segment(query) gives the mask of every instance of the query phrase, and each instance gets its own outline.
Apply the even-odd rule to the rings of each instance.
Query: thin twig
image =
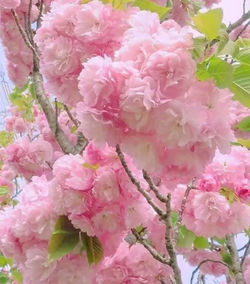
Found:
[[[227,33],[231,33],[234,29],[238,27],[242,24],[247,20],[250,18],[250,9],[248,12],[243,14],[241,18],[240,18],[235,22],[234,23],[229,25],[227,29]]]
[[[246,246],[246,248],[242,257],[241,263],[241,267],[243,267],[244,262],[249,253],[250,253],[249,248],[250,250],[250,240],[249,240]]]
[[[38,30],[41,26],[42,14],[43,12],[44,0],[40,0],[39,3],[39,15],[37,21],[37,28]]]
[[[194,277],[196,273],[204,263],[208,262],[212,262],[221,264],[225,266],[229,269],[230,269],[229,265],[228,265],[225,263],[221,261],[217,260],[210,259],[206,259],[202,261],[199,264],[192,273],[191,280],[190,279],[190,284],[192,284],[194,279]]]
[[[246,0],[243,0],[243,14],[245,14],[246,10]]]
[[[64,104],[64,108],[67,114],[70,119],[74,124],[76,127],[77,129],[79,125],[78,121],[74,118],[69,109],[67,106],[67,105]]]
[[[148,203],[161,218],[165,218],[165,214],[164,213],[154,202],[151,197],[142,187],[139,181],[134,177],[125,160],[124,154],[122,152],[119,145],[117,145],[116,148],[116,152],[120,160],[123,167],[131,181],[136,187],[138,191],[142,194]]]
[[[159,191],[154,184],[151,178],[147,172],[148,171],[143,170],[143,176],[147,183],[148,183],[149,187],[154,193],[155,195],[158,199],[159,200],[164,203],[168,202],[167,201],[167,198],[161,194],[160,195]]]
[[[169,260],[167,259],[158,252],[151,244],[138,233],[136,229],[131,229],[132,234],[136,237],[137,241],[145,247],[153,257],[155,259],[160,262],[164,264],[169,265]]]
[[[31,43],[28,38],[28,36],[21,25],[19,21],[18,16],[15,11],[16,10],[11,9],[11,12],[14,18],[15,22],[22,37],[25,43],[29,49],[31,49],[34,54],[38,57],[37,53],[35,49]]]
[[[236,40],[240,37],[250,24],[250,19],[243,27],[236,37],[235,40]]]
[[[33,34],[33,33],[31,25],[31,16],[32,4],[32,0],[29,0],[28,12],[27,17],[27,24],[28,28],[27,26],[28,33],[30,40],[31,43],[34,47]]]

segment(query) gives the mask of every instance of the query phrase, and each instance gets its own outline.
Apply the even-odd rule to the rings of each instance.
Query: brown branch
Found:
[[[28,12],[27,17],[27,27],[28,25],[27,29],[31,44],[34,46],[33,35],[33,33],[31,25],[31,14],[32,4],[32,0],[29,0]]]
[[[118,156],[123,167],[131,181],[136,187],[138,191],[142,194],[148,203],[161,218],[165,218],[165,214],[164,213],[154,202],[151,197],[142,187],[139,181],[134,177],[125,160],[125,158],[121,150],[119,145],[117,145],[116,148],[116,152]]]
[[[64,108],[68,116],[73,123],[76,127],[77,129],[79,125],[79,124],[77,120],[74,118],[69,109],[67,106],[67,105],[64,104]]]
[[[18,29],[27,47],[32,50],[33,54],[38,57],[36,49],[34,48],[28,37],[28,36],[23,28],[20,23],[19,18],[18,20],[18,16],[15,11],[16,10],[11,9],[11,12],[13,16]]]
[[[234,239],[233,235],[227,235],[226,238],[226,245],[230,254],[232,258],[232,266],[231,268],[233,272],[235,280],[237,284],[245,284],[245,282],[242,271],[239,259],[238,253]]]
[[[246,247],[244,253],[242,257],[241,263],[241,267],[243,267],[244,262],[246,258],[250,252],[250,239],[246,245]]]
[[[169,265],[169,260],[167,259],[158,252],[151,244],[138,233],[136,229],[131,229],[132,234],[135,236],[137,241],[144,246],[147,250],[153,257],[155,259],[160,262],[164,264]]]
[[[175,283],[177,284],[181,284],[182,282],[181,278],[181,274],[180,270],[178,266],[176,254],[175,249],[175,243],[171,235],[172,230],[171,221],[171,196],[169,193],[167,197],[166,209],[166,213],[165,224],[166,228],[165,233],[165,241],[166,249],[168,253],[170,258],[170,262],[169,264],[173,270],[174,274]]]
[[[238,34],[235,39],[236,40],[240,37],[250,24],[250,19],[243,27],[242,29]]]
[[[76,145],[72,145],[68,138],[58,123],[56,114],[49,100],[45,94],[42,77],[40,73],[38,68],[39,64],[38,59],[34,57],[34,65],[33,72],[32,76],[36,95],[38,101],[41,106],[44,113],[47,119],[50,128],[54,136],[62,150],[66,154],[77,154],[82,152],[86,147],[88,143],[82,134],[78,134],[78,140]]]
[[[192,284],[193,282],[194,276],[196,273],[204,263],[208,262],[212,262],[221,264],[225,266],[229,269],[231,268],[225,263],[221,261],[217,260],[210,259],[206,259],[202,261],[201,261],[194,271],[193,270],[190,282]]]
[[[235,22],[234,23],[229,25],[227,29],[227,33],[231,33],[234,29],[238,27],[242,24],[247,20],[250,18],[250,9],[247,13],[243,14],[241,18],[240,18]]]
[[[43,12],[44,0],[40,0],[39,3],[39,15],[37,21],[37,28],[38,30],[41,26],[42,14]]]
[[[143,170],[143,176],[147,183],[148,183],[149,187],[154,193],[155,195],[158,199],[160,201],[164,203],[168,202],[167,201],[167,198],[161,194],[160,195],[159,191],[154,184],[151,178],[147,172],[148,171]]]

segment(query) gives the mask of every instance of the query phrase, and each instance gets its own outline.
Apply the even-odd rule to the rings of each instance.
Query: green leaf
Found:
[[[0,272],[0,284],[4,284],[9,283],[10,280],[8,276],[2,272]]]
[[[49,242],[48,252],[49,256],[49,261],[54,261],[58,259],[71,252],[76,246],[79,241],[79,230],[76,229],[71,223],[69,219],[65,216],[61,216],[57,219],[56,223],[54,232],[53,232]]]
[[[222,259],[224,262],[230,266],[232,266],[233,262],[231,254],[225,251],[222,251],[221,253]]]
[[[244,64],[250,66],[250,48],[244,48],[246,49],[241,49],[238,53],[236,57],[235,55],[235,59],[239,62]]]
[[[231,84],[232,80],[232,75],[233,69],[231,65],[218,57],[213,56],[213,57],[199,64],[198,63],[196,75],[197,79],[201,80],[202,81],[210,79],[208,78],[213,78],[216,84],[219,88],[225,88],[229,86]]]
[[[218,47],[218,54],[221,55],[230,55],[234,57],[238,54],[239,50],[239,48],[235,43],[234,41],[230,40],[229,39],[222,49],[219,49]]]
[[[188,230],[185,226],[181,226],[180,229],[179,235],[177,239],[177,246],[183,248],[191,248],[192,245],[196,237],[194,233]]]
[[[23,278],[21,273],[18,269],[17,271],[17,268],[13,268],[12,267],[11,272],[13,279],[19,283],[23,283]]]
[[[209,40],[213,40],[214,39],[219,35],[219,31],[222,23],[223,13],[222,9],[212,9],[205,13],[199,13],[194,17],[192,18],[194,23],[195,28],[200,32],[206,36]]]
[[[240,121],[240,122],[237,126],[238,129],[242,131],[250,132],[250,116],[247,117]]]
[[[7,186],[0,186],[0,196],[3,196],[9,193],[9,190]]]
[[[178,212],[174,211],[172,211],[171,214],[171,222],[172,226],[175,226],[176,225],[179,218],[179,216]]]
[[[7,265],[12,265],[13,264],[13,260],[2,255],[0,255],[0,267],[3,267]]]
[[[207,42],[206,38],[202,37],[195,37],[197,38],[193,38],[193,45],[192,56],[194,60],[200,59],[203,56]]]
[[[197,249],[204,249],[209,247],[209,243],[207,239],[208,238],[200,237],[196,237],[194,241],[194,247]]]
[[[12,143],[14,140],[14,133],[5,131],[0,131],[0,147],[5,147]]]
[[[82,241],[84,250],[86,250],[86,253],[89,265],[94,264],[96,264],[102,260],[103,256],[103,249],[101,243],[97,237],[96,236],[92,237],[93,236],[88,236],[87,233],[82,233],[81,236]]]
[[[245,147],[250,150],[250,140],[246,140],[244,139],[238,138],[237,143],[241,144],[240,145]]]
[[[77,125],[76,127],[75,125],[71,127],[70,131],[71,133],[75,133],[77,129]]]
[[[218,54],[221,50],[223,50],[227,43],[228,43],[229,39],[228,32],[227,34],[226,28],[221,28],[219,31],[219,41],[217,51]]]
[[[221,238],[213,237],[214,240],[218,243],[222,245],[224,245],[226,241],[225,238]]]
[[[250,109],[250,66],[245,64],[241,64],[239,65],[234,66],[232,77],[232,82],[229,88],[234,94],[234,100],[237,100]]]
[[[170,12],[171,8],[172,7],[164,7],[157,4],[149,0],[136,0],[133,2],[133,6],[137,6],[138,7],[142,10],[146,10],[157,13],[161,21],[165,19],[167,14]]]

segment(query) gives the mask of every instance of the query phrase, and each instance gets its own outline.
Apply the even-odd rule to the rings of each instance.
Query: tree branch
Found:
[[[120,160],[123,167],[131,181],[136,187],[138,191],[142,194],[148,203],[161,218],[165,218],[165,214],[164,213],[154,202],[151,197],[142,187],[139,181],[134,177],[132,173],[128,167],[127,162],[126,164],[125,158],[121,150],[119,145],[117,145],[116,148],[116,152]]]
[[[240,37],[250,24],[250,19],[244,26],[241,31],[240,31],[236,37],[236,39],[234,40],[236,40]]]
[[[25,31],[21,25],[19,21],[18,16],[15,11],[16,10],[11,9],[11,12],[14,18],[15,22],[22,37],[27,47],[32,50],[33,54],[38,57],[36,49],[34,48],[29,39],[28,36]]]
[[[230,33],[236,28],[240,26],[242,24],[247,20],[250,18],[250,9],[247,13],[243,14],[241,18],[240,18],[235,22],[234,23],[229,25],[227,29],[227,32]]]
[[[37,59],[35,59],[34,64],[33,74],[32,74],[35,91],[37,99],[42,108],[43,111],[47,119],[50,128],[55,138],[60,146],[62,150],[65,154],[76,154],[80,153],[86,148],[87,144],[88,143],[84,137],[80,132],[78,135],[78,140],[76,146],[72,145],[68,138],[58,123],[56,114],[49,100],[45,94],[42,77],[38,69],[37,68],[37,63],[38,65]]]
[[[175,249],[175,244],[173,239],[172,238],[171,233],[172,229],[171,222],[171,195],[169,194],[168,193],[166,206],[166,210],[165,227],[166,225],[165,234],[165,241],[166,249],[168,252],[170,258],[170,262],[169,264],[173,270],[174,274],[174,277],[176,284],[181,284],[182,282],[181,278],[181,274],[180,270],[178,266],[176,254]]]
[[[167,259],[158,252],[151,244],[138,233],[136,229],[131,229],[132,234],[136,237],[137,241],[145,247],[153,257],[155,259],[160,262],[164,264],[169,265],[169,260]]]
[[[42,15],[44,3],[44,0],[40,0],[39,3],[39,15],[37,21],[37,28],[38,30],[41,26]]]
[[[202,261],[201,261],[197,267],[195,269],[192,274],[190,282],[192,284],[194,279],[194,277],[196,273],[204,263],[208,262],[212,262],[221,264],[225,266],[229,269],[231,268],[225,263],[221,261],[210,259],[206,259]]]
[[[246,246],[241,262],[241,269],[243,266],[244,262],[246,258],[250,252],[250,239],[246,245]]]
[[[64,104],[64,108],[68,116],[73,123],[76,127],[77,129],[79,125],[79,124],[77,120],[74,118],[69,109],[67,106],[67,105]]]
[[[151,178],[147,172],[148,171],[143,170],[143,176],[147,183],[148,183],[149,187],[154,193],[155,195],[158,199],[160,201],[164,203],[165,203],[167,202],[167,198],[159,193],[159,191],[154,184]]]
[[[226,238],[226,243],[228,250],[232,257],[232,270],[234,274],[235,280],[237,284],[245,284],[245,282],[242,271],[240,263],[237,249],[235,243],[233,235],[227,235]]]

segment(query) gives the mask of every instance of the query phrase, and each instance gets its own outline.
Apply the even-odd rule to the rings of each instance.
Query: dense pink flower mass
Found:
[[[158,14],[134,7],[132,1],[123,1],[124,7],[114,8],[111,4],[119,6],[119,1],[40,0],[0,0],[0,33],[7,58],[9,76],[16,85],[24,88],[15,88],[10,97],[12,104],[9,109],[10,115],[5,120],[5,131],[0,131],[0,258],[13,258],[13,263],[0,270],[13,280],[13,267],[21,272],[24,284],[130,284],[179,283],[176,279],[175,258],[183,257],[190,265],[195,266],[205,275],[234,277],[230,262],[228,237],[242,233],[249,234],[250,220],[250,151],[241,145],[241,139],[249,139],[249,131],[239,130],[238,123],[250,114],[248,109],[232,99],[233,95],[229,89],[218,88],[212,78],[201,82],[197,78],[197,61],[208,60],[205,53],[198,60],[192,51],[194,47],[193,35],[189,26],[198,5],[197,1],[161,0],[151,0],[161,6],[171,5],[171,11],[160,21]],[[30,20],[34,33],[34,43],[31,34],[26,35],[37,50],[33,54],[23,41],[19,29],[27,30],[29,24],[27,12],[30,7]],[[242,266],[242,274],[248,282],[250,272],[250,260],[247,256]],[[204,0],[204,8],[210,8],[220,0]],[[42,81],[30,80],[34,70],[41,75]],[[38,52],[39,64],[33,65],[32,57]],[[16,15],[20,24],[18,30],[12,14]],[[250,37],[247,27],[241,37]],[[232,40],[239,35],[231,33]],[[242,64],[233,62],[233,67]],[[207,40],[206,52],[210,48]],[[41,25],[37,20],[41,16]],[[248,42],[240,41],[239,45]]]

